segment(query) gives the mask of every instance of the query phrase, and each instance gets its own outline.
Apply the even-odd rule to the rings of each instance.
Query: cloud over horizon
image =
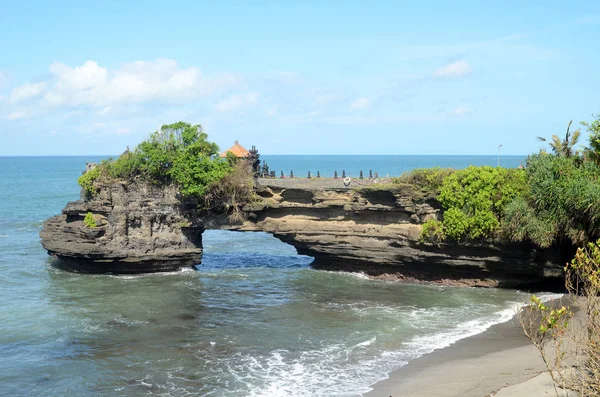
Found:
[[[219,92],[225,91],[237,85],[238,81],[237,77],[224,73],[205,77],[197,67],[181,68],[175,60],[159,58],[152,61],[138,61],[127,63],[116,69],[110,69],[100,66],[96,61],[88,60],[82,65],[73,67],[60,62],[52,63],[49,67],[49,76],[46,80],[35,83],[28,82],[13,89],[8,100],[11,105],[19,104],[21,110],[11,109],[6,118],[14,120],[46,110],[62,107],[84,107],[99,108],[101,112],[108,113],[110,107],[115,105],[157,102],[177,103],[188,99],[204,97]]]

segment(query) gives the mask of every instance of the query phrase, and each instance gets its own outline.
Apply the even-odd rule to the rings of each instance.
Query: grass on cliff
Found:
[[[200,126],[179,122],[163,126],[131,151],[127,150],[119,158],[102,161],[96,168],[82,175],[78,181],[88,197],[92,197],[97,193],[99,183],[120,180],[130,183],[139,181],[159,186],[176,185],[185,199],[194,200],[203,208],[230,210],[236,208],[252,195],[253,179],[249,163],[234,156],[223,158],[218,157],[219,148],[216,144],[207,140],[208,136]]]

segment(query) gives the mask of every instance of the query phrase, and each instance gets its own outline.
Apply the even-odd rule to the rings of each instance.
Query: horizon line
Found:
[[[258,154],[262,156],[457,156],[489,156],[498,157],[498,154],[284,154],[262,153]],[[73,155],[57,154],[35,154],[13,155],[4,155],[0,154],[0,158],[17,157],[102,157],[100,156],[117,157],[121,155],[99,154],[77,154]],[[506,157],[528,156],[533,153],[527,154],[501,154],[499,158]]]

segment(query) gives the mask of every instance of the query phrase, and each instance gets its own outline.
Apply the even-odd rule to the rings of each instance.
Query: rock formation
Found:
[[[40,235],[43,247],[52,255],[60,259],[60,265],[72,270],[97,273],[111,272],[118,273],[135,273],[169,271],[192,266],[200,262],[202,254],[201,235],[204,229],[194,206],[185,204],[181,201],[176,189],[172,187],[159,188],[143,184],[126,184],[115,182],[99,185],[98,193],[92,198],[86,200],[82,191],[82,199],[67,204],[60,215],[51,218],[46,221]],[[93,228],[86,226],[83,220],[88,211],[92,213],[96,220],[97,226]]]
[[[295,247],[299,253],[315,258],[313,266],[320,269],[362,271],[374,277],[419,280],[465,285],[515,287],[560,281],[562,276],[557,250],[540,250],[525,244],[498,243],[430,245],[419,242],[422,225],[426,220],[441,217],[438,202],[406,188],[349,188],[340,180],[291,180],[261,179],[255,189],[261,199],[242,207],[248,218],[243,224],[231,225],[224,216],[199,214],[193,205],[183,204],[175,189],[115,183],[102,185],[94,199],[82,199],[67,205],[62,214],[47,220],[41,233],[43,247],[69,268],[83,271],[128,273],[172,270],[201,263],[202,252],[201,233],[207,228],[245,231],[264,231]],[[98,228],[88,228],[82,221],[87,212],[92,212],[98,220]]]
[[[281,240],[294,246],[300,254],[308,255],[314,258],[313,267],[321,269],[353,271],[360,271],[379,278],[422,280],[461,285],[515,287],[554,282],[563,284],[562,266],[558,265],[558,252],[554,250],[542,250],[526,244],[513,244],[508,242],[447,244],[434,245],[421,243],[419,238],[423,222],[440,217],[439,205],[434,199],[421,198],[410,189],[381,190],[377,189],[347,189],[340,183],[338,188],[285,188],[286,181],[275,181],[263,180],[264,186],[258,187],[257,192],[265,199],[258,204],[245,206],[250,221],[235,227],[224,225],[220,227],[238,230],[261,230],[272,234]]]

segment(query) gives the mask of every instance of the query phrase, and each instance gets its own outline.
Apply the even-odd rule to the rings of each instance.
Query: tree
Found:
[[[552,139],[549,143],[552,150],[556,155],[566,157],[571,157],[580,153],[574,149],[580,137],[580,130],[578,129],[571,133],[570,128],[572,123],[572,119],[568,124],[564,140],[562,140],[556,135],[552,135]],[[543,137],[538,137],[538,141],[539,140],[546,143],[547,139]]]
[[[596,119],[590,123],[586,122],[580,123],[585,127],[586,127],[589,134],[589,147],[584,150],[584,155],[586,159],[594,162],[598,165],[600,165],[600,114],[596,114],[598,115],[592,116]]]

